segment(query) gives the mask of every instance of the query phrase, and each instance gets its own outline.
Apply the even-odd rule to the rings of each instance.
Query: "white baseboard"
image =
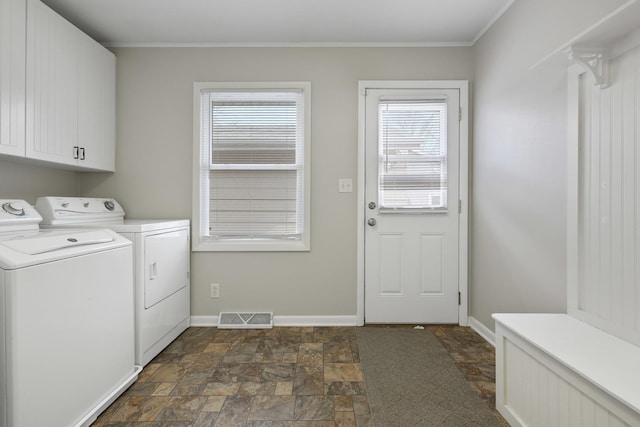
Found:
[[[283,316],[273,315],[274,326],[291,327],[324,327],[347,326],[357,326],[357,316]],[[216,327],[218,324],[218,316],[191,316],[191,326],[198,327]]]
[[[219,316],[191,316],[190,321],[190,326],[195,327],[217,327],[219,320]]]
[[[354,326],[357,325],[357,315],[349,316],[274,316],[274,326],[281,326],[316,327]]]
[[[468,321],[469,319],[469,326],[477,333],[488,342],[495,347],[495,333],[483,324],[473,317],[469,315]]]

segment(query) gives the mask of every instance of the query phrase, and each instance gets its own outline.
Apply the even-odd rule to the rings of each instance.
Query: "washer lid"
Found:
[[[96,230],[79,233],[55,235],[46,235],[32,238],[17,240],[11,240],[3,243],[4,246],[19,252],[30,255],[34,255],[80,246],[111,242],[115,240],[106,230]]]
[[[9,270],[88,254],[132,245],[129,240],[108,229],[93,229],[89,230],[58,230],[36,231],[0,236],[0,268]]]

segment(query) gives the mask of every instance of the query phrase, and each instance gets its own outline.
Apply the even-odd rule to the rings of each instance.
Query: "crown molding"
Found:
[[[108,48],[391,48],[440,48],[463,47],[470,47],[474,44],[471,42],[298,42],[269,42],[257,43],[253,42],[241,43],[143,43],[119,43],[101,43]]]
[[[516,0],[509,0],[494,16],[480,31],[474,38],[471,43],[472,47],[495,23],[513,4]]]

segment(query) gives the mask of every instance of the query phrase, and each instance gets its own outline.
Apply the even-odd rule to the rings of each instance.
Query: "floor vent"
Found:
[[[271,329],[273,326],[273,313],[269,312],[221,312],[219,318],[218,329]]]

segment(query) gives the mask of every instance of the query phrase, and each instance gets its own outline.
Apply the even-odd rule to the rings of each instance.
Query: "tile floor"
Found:
[[[216,426],[231,427],[313,427],[346,426],[366,427],[372,425],[354,328],[290,328],[265,330],[218,330],[214,328],[190,328],[147,365],[134,384],[100,416],[93,426],[180,427]],[[473,388],[488,404],[495,408],[495,376],[493,362],[494,348],[468,328],[453,326],[428,326],[451,354]]]

